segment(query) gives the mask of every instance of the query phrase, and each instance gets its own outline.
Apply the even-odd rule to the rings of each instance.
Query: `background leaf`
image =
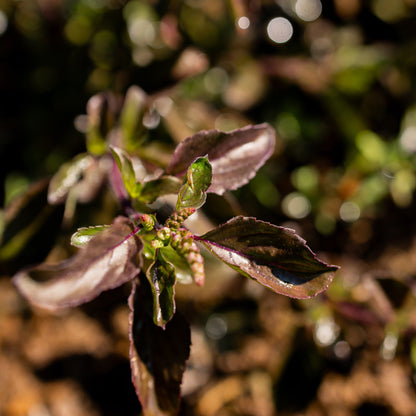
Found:
[[[48,202],[51,204],[58,204],[64,202],[70,190],[82,179],[83,175],[89,166],[91,166],[94,162],[94,158],[88,154],[84,153],[78,155],[69,162],[63,164],[50,181],[48,195]]]
[[[140,285],[134,284],[132,293],[129,300],[130,312],[130,353],[132,376],[132,380],[144,411],[144,415],[172,416],[178,413],[180,398],[180,388],[185,367],[190,351],[190,332],[189,325],[181,314],[175,313],[172,320],[168,322],[164,330],[153,323],[153,313],[152,296],[150,286],[145,276],[141,274]]]
[[[140,269],[140,265],[138,255],[142,248],[142,242],[134,235],[132,226],[128,219],[119,216],[109,228],[90,240],[86,247],[79,250],[73,257],[58,264],[48,264],[44,263],[34,267],[22,270],[15,275],[13,280],[19,291],[24,296],[33,304],[42,308],[51,309],[78,305],[87,302],[106,290],[117,287],[136,276]]]
[[[302,239],[291,229],[276,226],[253,218],[235,217],[226,223],[198,238],[205,245],[219,258],[241,273],[252,278],[267,287],[278,293],[297,298],[306,298],[314,296],[326,289],[332,280],[334,272],[339,268],[335,266],[330,266],[318,259]]]
[[[216,130],[202,131],[188,138],[179,144],[175,151],[170,164],[167,169],[167,173],[176,175],[183,174],[196,157],[207,155],[212,167],[212,182],[208,191],[213,193],[222,194],[227,190],[237,189],[249,181],[272,154],[275,146],[275,133],[272,127],[266,123],[253,126],[249,126],[226,133]]]
[[[23,194],[13,200],[6,208],[3,215],[4,219],[0,237],[0,269],[1,273],[14,273],[19,269],[28,264],[36,263],[43,261],[55,242],[58,235],[61,231],[61,225],[64,211],[62,206],[49,205],[47,202],[48,186],[49,182],[45,179],[34,184]]]

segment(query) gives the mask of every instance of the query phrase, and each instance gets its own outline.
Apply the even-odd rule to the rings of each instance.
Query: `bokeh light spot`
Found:
[[[316,20],[321,15],[322,11],[322,4],[320,0],[297,0],[295,6],[295,11],[299,18],[303,20],[308,22]]]
[[[400,137],[400,143],[403,150],[409,153],[415,153],[416,151],[416,126],[409,126],[404,130]]]
[[[6,15],[3,11],[0,10],[0,35],[1,35],[7,30],[8,24],[8,19]]]
[[[334,343],[340,331],[340,327],[336,324],[332,318],[321,318],[317,323],[314,333],[314,337],[317,344],[321,346],[328,346]]]
[[[359,207],[355,202],[351,201],[345,201],[341,206],[339,212],[340,217],[343,221],[348,222],[353,222],[359,219],[361,212],[360,208]]]
[[[292,218],[299,219],[306,217],[310,213],[311,209],[311,205],[308,199],[302,194],[297,192],[294,192],[289,194],[283,199],[282,204],[282,209],[284,213],[288,216]]]
[[[293,34],[293,27],[289,20],[285,18],[281,17],[271,19],[267,26],[267,33],[269,37],[273,42],[278,43],[284,43],[290,40]]]
[[[242,16],[237,20],[237,24],[239,28],[244,30],[248,29],[250,25],[250,21],[248,17],[244,16]]]
[[[228,331],[228,327],[227,323],[224,318],[220,315],[215,314],[211,316],[210,316],[207,321],[205,326],[205,330],[208,337],[214,340],[218,340],[222,338],[226,335]]]

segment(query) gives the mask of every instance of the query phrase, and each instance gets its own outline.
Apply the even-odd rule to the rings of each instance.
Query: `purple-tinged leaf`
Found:
[[[72,257],[58,264],[49,264],[43,263],[37,266],[20,271],[14,276],[13,280],[19,291],[28,301],[37,306],[48,309],[54,309],[78,305],[89,301],[96,297],[103,291],[117,287],[137,276],[140,270],[140,261],[138,255],[142,249],[142,241],[136,236],[136,232],[127,218],[117,217],[111,226],[90,240],[86,247],[81,249]]]
[[[171,264],[165,261],[161,256],[157,255],[156,259],[146,272],[146,275],[150,283],[153,297],[153,320],[155,324],[165,329],[167,323],[174,315],[176,308],[174,297],[174,287],[176,282],[175,269]]]
[[[216,130],[202,131],[188,138],[179,144],[175,151],[170,164],[167,169],[167,174],[182,175],[196,158],[207,155],[212,167],[212,182],[207,192],[222,194],[227,190],[234,190],[247,183],[272,154],[275,146],[275,132],[269,124],[261,124],[253,126],[249,126],[226,133]]]
[[[235,217],[226,223],[198,238],[212,253],[236,270],[278,293],[296,298],[307,298],[317,295],[328,287],[338,266],[329,265],[318,259],[302,239],[293,230],[273,225],[253,218]]]
[[[123,149],[113,146],[111,146],[110,149],[113,156],[115,160],[119,170],[125,187],[129,195],[133,198],[137,197],[140,193],[141,188],[141,184],[136,182],[136,177],[132,161],[130,157]]]
[[[139,284],[134,283],[132,293],[129,299],[129,304],[131,312],[129,323],[130,349],[130,357],[133,383],[142,406],[144,415],[171,416],[178,414],[180,400],[180,389],[182,378],[190,352],[190,329],[188,324],[181,314],[176,312],[164,329],[154,324],[153,317],[152,295],[149,283],[142,273]]]

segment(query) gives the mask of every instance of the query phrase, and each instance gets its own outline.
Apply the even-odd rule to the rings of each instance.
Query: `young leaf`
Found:
[[[195,158],[207,155],[212,166],[212,182],[207,192],[222,194],[227,190],[234,190],[245,184],[253,177],[257,171],[273,153],[275,142],[275,133],[271,126],[267,124],[254,125],[226,133],[214,130],[200,132],[188,138],[179,144],[166,171],[169,175],[182,175]]]
[[[136,276],[140,270],[138,255],[142,249],[143,244],[136,235],[129,220],[123,217],[117,217],[110,227],[91,239],[88,244],[69,259],[57,264],[43,264],[20,271],[14,276],[13,281],[22,295],[35,305],[47,309],[54,309],[82,304],[94,298],[106,290],[117,287]]]
[[[71,244],[79,248],[85,247],[93,237],[110,227],[109,225],[97,225],[99,226],[83,227],[78,229],[71,237]]]
[[[149,181],[144,183],[139,196],[138,197],[141,202],[150,204],[155,201],[158,197],[170,194],[176,194],[179,190],[181,186],[181,182],[177,177],[165,175],[157,179]]]
[[[124,185],[129,195],[133,198],[137,197],[140,193],[140,184],[136,184],[136,178],[135,173],[132,162],[129,156],[126,152],[120,148],[112,146],[110,149],[116,162],[122,177]]]
[[[280,227],[252,218],[235,217],[226,223],[198,238],[208,249],[223,261],[244,275],[252,278],[267,287],[278,293],[296,298],[308,298],[316,295],[326,289],[331,281],[338,266],[328,265],[317,258],[307,245],[305,241],[301,238],[291,229]]]
[[[174,297],[175,273],[175,269],[170,263],[166,262],[159,255],[153,264],[149,268],[146,274],[150,284],[153,296],[153,319],[155,324],[161,327],[165,328],[167,322],[171,319],[175,312],[176,307]]]
[[[142,406],[144,415],[173,416],[178,413],[180,398],[180,387],[187,360],[190,352],[190,331],[189,326],[181,314],[176,312],[164,329],[154,324],[153,317],[152,295],[149,282],[146,277],[140,274],[140,283],[138,284],[134,281],[132,293],[129,299],[130,315],[129,323],[130,357],[133,383]]]
[[[182,186],[179,191],[176,209],[178,211],[184,208],[192,207],[197,208],[201,207],[205,203],[206,197],[206,192],[211,183],[212,173],[212,169],[207,157],[200,157],[192,163],[187,172],[185,183]]]

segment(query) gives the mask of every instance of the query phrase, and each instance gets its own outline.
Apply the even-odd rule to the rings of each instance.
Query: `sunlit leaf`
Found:
[[[48,202],[52,204],[58,204],[64,202],[70,190],[82,179],[83,175],[89,166],[90,167],[94,162],[94,158],[88,154],[85,153],[78,155],[70,162],[64,163],[50,181],[48,195]]]
[[[129,220],[123,217],[117,217],[110,227],[91,239],[89,243],[72,257],[58,264],[48,264],[44,263],[34,267],[24,269],[16,274],[13,280],[21,294],[33,304],[42,308],[51,309],[78,305],[86,302],[94,298],[104,291],[119,286],[125,282],[132,279],[138,274],[141,265],[138,256],[142,248],[142,242],[137,236]]]
[[[267,287],[278,293],[297,298],[306,298],[314,296],[326,289],[331,281],[338,266],[329,265],[318,259],[302,239],[291,229],[276,226],[253,218],[235,217],[226,223],[198,238],[208,249],[223,261],[244,275],[252,278]]]
[[[107,225],[97,225],[99,226],[83,227],[78,229],[71,237],[71,244],[77,247],[81,248],[86,246],[92,238],[106,229],[110,227]]]
[[[275,132],[267,123],[243,128],[226,133],[216,130],[202,131],[188,138],[179,144],[175,151],[170,164],[167,169],[167,173],[175,175],[183,175],[195,158],[207,155],[212,167],[212,182],[207,192],[222,194],[227,190],[234,190],[245,184],[253,177],[257,171],[273,153],[275,144]]]
[[[125,187],[130,196],[134,198],[138,196],[140,192],[140,184],[136,184],[136,178],[134,169],[132,161],[129,156],[125,151],[120,148],[116,147],[109,147],[113,155],[121,174],[123,181]]]
[[[182,186],[179,191],[176,209],[177,211],[181,209],[191,207],[198,208],[202,206],[206,199],[206,193],[211,183],[212,173],[211,165],[206,157],[202,157],[194,161],[188,169],[185,182]]]
[[[181,182],[177,177],[165,175],[157,179],[149,181],[144,183],[139,196],[140,201],[147,203],[151,203],[155,201],[158,197],[165,195],[172,194],[176,194],[179,190],[181,186]]]
[[[164,329],[156,325],[153,320],[153,314],[152,295],[150,285],[145,276],[141,275],[139,286],[134,283],[132,293],[129,300],[129,304],[131,312],[129,324],[130,346],[130,357],[133,383],[142,406],[144,415],[171,416],[178,414],[180,399],[180,389],[182,378],[190,351],[190,330],[188,324],[180,313],[175,313]]]
[[[149,268],[146,274],[150,284],[153,296],[153,319],[155,324],[164,328],[166,324],[173,316],[176,308],[174,298],[175,272],[175,268],[169,263],[165,261],[159,256]]]

